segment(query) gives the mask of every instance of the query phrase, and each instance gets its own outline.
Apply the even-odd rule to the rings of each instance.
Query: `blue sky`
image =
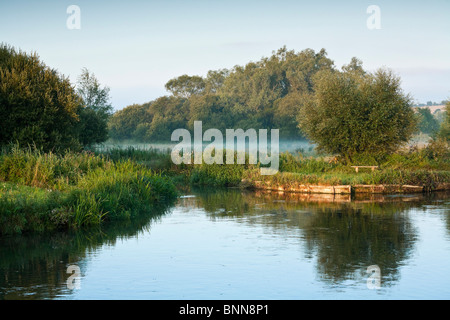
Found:
[[[450,97],[450,0],[408,1],[355,0],[351,1],[253,0],[229,1],[208,0],[160,1],[103,1],[61,0],[57,1],[1,0],[0,5],[0,41],[29,52],[37,52],[44,62],[75,81],[83,66],[93,72],[102,83],[110,87],[113,106],[117,110],[131,104],[147,102],[165,94],[164,84],[172,78],[184,74],[206,75],[208,70],[227,68],[258,60],[285,45],[291,50],[299,51],[309,48],[316,50],[324,49],[339,68],[354,56],[362,60],[366,69],[371,71],[383,66],[393,70],[401,77],[403,90],[419,102],[434,101],[439,102]],[[81,8],[81,30],[69,30],[65,23],[70,16],[66,11],[71,4]],[[370,5],[378,5],[381,11],[381,30],[368,30],[366,21],[371,16],[366,11]]]

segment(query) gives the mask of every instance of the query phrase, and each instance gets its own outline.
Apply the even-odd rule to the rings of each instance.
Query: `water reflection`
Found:
[[[360,208],[349,205],[344,205],[339,208],[321,210],[315,214],[311,222],[305,230],[306,244],[309,251],[314,251],[317,258],[317,270],[324,278],[333,282],[341,282],[355,277],[354,273],[358,271],[364,273],[367,266],[376,265],[380,267],[385,285],[397,279],[399,267],[408,259],[414,247],[417,237],[416,233],[404,209],[385,204],[380,204],[376,206],[365,206]]]
[[[354,197],[347,195],[315,195],[268,192],[243,192],[239,190],[217,191],[197,191],[199,199],[191,203],[205,209],[213,220],[232,217],[246,217],[238,221],[250,224],[259,224],[270,227],[270,233],[284,233],[287,229],[299,231],[298,236],[299,242],[304,246],[305,258],[316,258],[316,269],[319,277],[324,281],[334,284],[338,284],[350,279],[367,279],[367,266],[376,265],[380,267],[384,286],[388,286],[398,280],[400,267],[406,264],[414,250],[415,243],[418,239],[417,231],[410,219],[408,211],[413,208],[424,210],[429,206],[443,205],[444,199],[448,199],[448,193],[405,195],[370,195]],[[445,215],[448,227],[449,215]],[[448,213],[448,207],[442,207]]]
[[[0,299],[10,299],[14,300],[21,299],[52,299],[68,293],[66,282],[70,274],[66,273],[69,265],[79,265],[82,275],[86,269],[86,257],[94,254],[106,246],[114,246],[117,241],[139,236],[139,235],[150,231],[151,224],[159,220],[167,212],[168,208],[159,208],[149,214],[143,215],[131,221],[105,225],[101,228],[95,228],[84,230],[46,234],[39,233],[16,236],[0,237]]]
[[[196,210],[217,228],[224,222],[253,228],[252,232],[263,232],[261,238],[275,241],[286,239],[297,248],[290,249],[290,254],[301,256],[292,268],[313,264],[317,281],[330,287],[352,281],[361,284],[367,279],[366,268],[371,265],[377,265],[381,269],[383,288],[399,282],[401,267],[407,264],[416,250],[420,237],[417,226],[411,216],[411,212],[429,212],[431,208],[438,208],[437,212],[441,212],[442,223],[450,233],[449,194],[394,196],[380,196],[359,197],[324,195],[285,194],[262,192],[253,192],[237,189],[195,189],[179,200],[176,206],[154,211],[130,222],[106,225],[100,229],[93,229],[67,233],[38,234],[0,238],[0,299],[51,299],[70,296],[71,292],[66,285],[68,265],[80,266],[82,275],[88,270],[92,257],[106,248],[114,248],[118,241],[145,236],[151,236],[155,222],[167,223],[167,212],[178,213],[174,222],[179,224],[182,219],[192,219],[192,215],[183,216],[179,212]],[[142,253],[147,255],[154,265],[164,264],[143,247]],[[163,253],[173,248],[167,240],[168,246],[161,243]],[[170,266],[183,273],[184,265]],[[195,229],[195,225],[186,220],[186,225]],[[199,277],[206,270],[199,269]],[[236,264],[241,259],[236,256]],[[236,249],[232,252],[242,252]],[[210,265],[215,265],[213,260]]]

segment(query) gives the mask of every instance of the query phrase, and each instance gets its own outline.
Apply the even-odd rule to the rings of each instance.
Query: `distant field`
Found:
[[[429,106],[417,107],[420,108],[429,108],[432,114],[433,114],[438,110],[445,111],[445,105],[440,105],[436,106]]]

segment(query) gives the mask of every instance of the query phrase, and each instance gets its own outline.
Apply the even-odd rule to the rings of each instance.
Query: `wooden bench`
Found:
[[[356,169],[354,170],[358,173],[359,172],[359,168],[371,168],[373,172],[377,167],[378,169],[378,166],[353,166],[351,167]]]

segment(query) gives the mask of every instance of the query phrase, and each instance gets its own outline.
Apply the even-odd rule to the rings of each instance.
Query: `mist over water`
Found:
[[[111,141],[95,147],[100,151],[104,151],[109,149],[120,148],[124,149],[132,147],[141,150],[155,149],[156,150],[166,151],[170,150],[178,144],[177,142],[146,143],[129,141],[122,143],[116,143]],[[293,153],[298,152],[309,154],[314,154],[315,145],[306,140],[301,140],[279,139],[279,152],[289,152]],[[248,140],[247,140],[244,147],[247,152],[251,149],[258,149],[258,145],[253,146],[249,146]],[[242,148],[242,144],[238,144],[235,140],[235,150]],[[203,149],[204,149],[212,142],[203,142]],[[270,137],[267,142],[269,152],[271,147]],[[226,139],[224,139],[224,149],[226,145]],[[192,145],[194,143],[192,140]]]

